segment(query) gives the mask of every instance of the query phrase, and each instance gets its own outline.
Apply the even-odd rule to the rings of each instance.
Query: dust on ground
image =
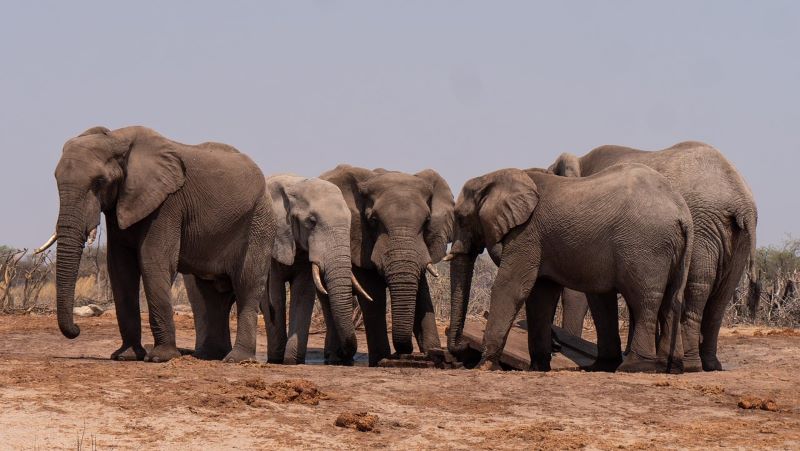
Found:
[[[549,373],[393,368],[333,367],[318,365],[283,366],[261,363],[235,364],[201,361],[186,355],[167,363],[115,362],[107,359],[120,342],[114,314],[109,312],[99,317],[78,319],[83,333],[71,341],[60,335],[54,315],[0,316],[0,449],[273,449],[278,448],[529,449],[761,448],[765,449],[800,448],[800,337],[795,331],[748,327],[723,330],[719,355],[728,371],[680,375],[602,374],[581,372],[567,366]],[[177,315],[178,346],[191,349],[195,337],[190,315]],[[311,335],[309,361],[319,361],[324,333]],[[259,360],[265,360],[263,328],[259,337]],[[366,348],[363,332],[358,338],[361,349]]]

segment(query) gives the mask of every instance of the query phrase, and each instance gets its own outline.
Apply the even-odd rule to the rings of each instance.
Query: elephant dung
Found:
[[[344,412],[338,416],[334,424],[339,427],[355,429],[362,432],[372,431],[376,426],[378,419],[377,415],[368,414],[367,412]]]

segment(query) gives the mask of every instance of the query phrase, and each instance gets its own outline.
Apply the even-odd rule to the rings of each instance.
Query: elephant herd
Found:
[[[370,366],[413,351],[413,339],[422,353],[441,348],[427,276],[439,277],[434,264],[449,260],[451,280],[451,316],[446,348],[457,358],[465,354],[463,331],[476,257],[485,251],[499,267],[492,291],[480,369],[497,369],[508,333],[523,303],[528,320],[531,369],[549,371],[552,346],[550,329],[559,297],[565,302],[565,322],[581,325],[587,302],[597,329],[598,358],[587,370],[675,372],[723,369],[715,353],[724,310],[755,251],[756,205],[742,176],[718,150],[700,142],[684,142],[659,152],[604,145],[581,157],[563,153],[549,169],[502,169],[467,180],[456,200],[446,181],[431,168],[415,174],[341,165],[314,178],[280,174],[266,178],[250,157],[223,143],[185,145],[168,139],[148,128],[136,126],[113,130],[97,126],[66,142],[55,173],[61,203],[55,232],[58,325],[65,337],[76,338],[80,332],[71,315],[82,248],[106,214],[108,267],[122,344],[110,357],[114,359],[162,362],[178,356],[170,288],[178,272],[183,275],[196,327],[195,357],[236,362],[255,358],[258,312],[263,312],[267,326],[269,363],[304,363],[313,305],[318,298],[326,322],[325,362],[351,365],[358,347],[353,322],[354,297],[363,313]],[[144,287],[154,345],[148,352],[141,344],[140,281]],[[631,319],[627,349],[623,354],[617,319],[617,295],[624,297]],[[237,321],[235,341],[231,343],[229,317],[235,302]],[[391,347],[387,327],[387,308],[391,315]],[[287,309],[286,284],[292,308]]]

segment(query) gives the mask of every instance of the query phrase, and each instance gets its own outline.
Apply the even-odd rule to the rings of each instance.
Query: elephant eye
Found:
[[[97,177],[92,180],[91,187],[92,191],[97,191],[101,189],[105,184],[105,179],[102,177]]]
[[[306,220],[306,227],[309,228],[313,228],[317,223],[317,221],[315,217],[313,216],[309,216]]]

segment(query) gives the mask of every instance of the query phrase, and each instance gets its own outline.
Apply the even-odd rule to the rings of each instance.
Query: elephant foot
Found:
[[[645,358],[632,351],[624,359],[617,369],[618,371],[623,372],[659,373],[666,372],[667,366],[665,362],[654,359]]]
[[[700,357],[688,357],[684,356],[683,361],[683,372],[699,372],[703,371],[703,366]]]
[[[296,365],[305,364],[305,357],[300,358],[290,357],[285,357],[282,363],[286,365]]]
[[[332,359],[325,359],[324,363],[325,365],[336,366],[352,366],[354,365],[354,361],[351,357],[351,359],[346,359],[334,358]]]
[[[622,358],[597,358],[592,364],[582,369],[588,372],[615,372],[622,363],[623,362]]]
[[[110,358],[113,360],[122,361],[140,361],[145,360],[146,356],[146,350],[140,345],[136,345],[132,346],[122,345],[121,347],[112,353]]]
[[[154,346],[152,350],[145,356],[144,360],[149,362],[158,363],[166,362],[174,358],[182,356],[180,352],[174,344],[167,344],[165,345],[158,345]]]
[[[238,348],[234,348],[223,360],[224,362],[229,363],[237,363],[245,361],[255,361],[255,353],[251,351],[245,351]]]
[[[547,354],[542,356],[534,356],[529,369],[532,371],[547,372],[551,370],[551,354]]]
[[[267,359],[267,363],[272,364],[282,364],[284,363],[284,359],[282,357],[280,358],[268,357]]]
[[[485,359],[477,365],[476,369],[486,371],[497,371],[502,369],[502,368],[498,361]]]
[[[702,364],[702,369],[705,371],[722,371],[723,369],[721,363],[716,356],[701,356]]]
[[[203,348],[201,347],[191,354],[194,358],[202,360],[220,360],[224,358],[231,349],[223,349]]]

